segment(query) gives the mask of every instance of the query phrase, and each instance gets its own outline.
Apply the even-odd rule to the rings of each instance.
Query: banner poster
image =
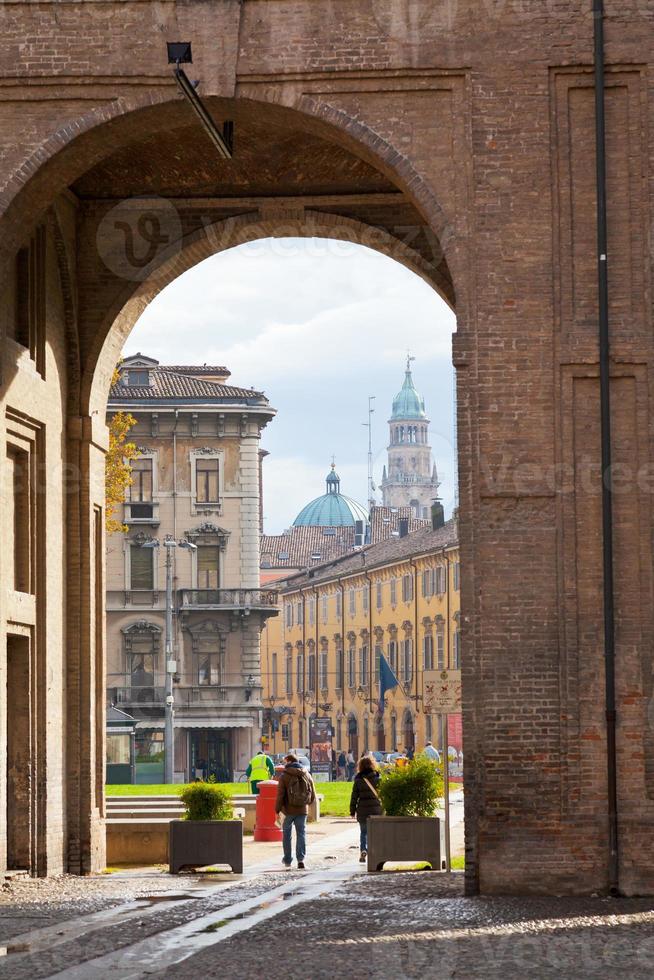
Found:
[[[309,722],[310,752],[311,770],[313,775],[317,777],[319,781],[331,780],[332,770],[332,741],[333,733],[331,717],[312,717]]]

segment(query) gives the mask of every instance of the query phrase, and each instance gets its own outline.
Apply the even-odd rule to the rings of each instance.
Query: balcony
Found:
[[[106,594],[106,605],[108,611],[114,611],[130,607],[140,607],[154,609],[160,608],[165,609],[165,591],[160,594],[159,590],[139,590],[108,590]]]
[[[253,707],[260,706],[257,688],[250,688],[240,674],[229,675],[216,683],[204,683],[197,673],[185,673],[175,676],[173,685],[175,709],[188,708]],[[149,682],[139,684],[131,683],[130,674],[112,673],[107,675],[107,703],[127,712],[137,720],[163,718],[165,704],[165,676],[157,672]]]
[[[159,501],[127,501],[124,503],[123,520],[125,524],[154,526],[159,525],[160,521],[159,514]]]
[[[266,590],[234,589],[207,589],[193,590],[183,589],[179,591],[180,603],[180,608],[184,610],[211,610],[246,611],[253,610],[272,615],[278,612],[278,593]]]
[[[164,676],[157,674],[145,683],[137,684],[131,683],[129,675],[121,674],[108,674],[107,679],[107,703],[112,705],[126,712],[138,720],[158,718],[163,717],[165,700]]]

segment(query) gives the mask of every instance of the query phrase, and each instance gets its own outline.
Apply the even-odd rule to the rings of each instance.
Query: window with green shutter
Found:
[[[150,548],[144,548],[137,545],[130,545],[130,588],[134,590],[149,590],[154,588],[154,551]]]

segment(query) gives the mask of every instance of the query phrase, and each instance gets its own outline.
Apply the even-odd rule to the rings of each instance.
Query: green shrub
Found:
[[[233,818],[233,808],[228,791],[222,786],[210,783],[198,782],[185,786],[179,797],[187,809],[186,819],[191,821],[212,820],[228,820]]]
[[[417,756],[404,767],[395,766],[384,771],[379,786],[379,793],[385,814],[389,816],[432,816],[443,793],[443,779],[440,765],[424,756]]]

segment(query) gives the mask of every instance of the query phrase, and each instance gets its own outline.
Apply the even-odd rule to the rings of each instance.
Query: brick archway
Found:
[[[99,258],[98,223],[120,200],[163,196],[183,215],[181,238],[190,243],[200,201],[209,201],[210,224],[253,214],[316,212],[393,233],[402,224],[420,228],[408,246],[422,261],[435,240],[442,258],[432,282],[457,310],[455,349],[458,415],[466,812],[466,873],[470,890],[587,892],[607,889],[606,727],[603,678],[601,517],[595,476],[599,455],[595,218],[592,17],[577,4],[493,4],[479,17],[477,0],[317,4],[312,0],[186,4],[132,3],[55,4],[7,4],[5,41],[12,70],[0,81],[3,97],[0,269],[5,315],[0,387],[4,453],[34,478],[32,525],[17,519],[25,502],[10,494],[2,502],[3,540],[19,536],[0,556],[2,664],[29,646],[30,706],[34,741],[29,862],[34,872],[98,869],[103,861],[102,463],[105,431],[95,399],[111,357],[100,356],[111,324],[136,294]],[[652,169],[650,68],[654,46],[645,10],[607,0],[607,78],[614,462],[630,475],[615,502],[620,888],[628,893],[654,891],[654,858],[646,845],[654,826],[652,703],[652,503],[648,477],[654,450],[650,416],[653,340],[648,218]],[[218,164],[173,86],[164,41],[191,37],[201,92],[216,119],[236,122],[235,163]],[[6,807],[6,712],[0,709],[0,807]],[[34,576],[22,593],[11,556],[25,552]],[[6,843],[0,835],[0,868],[6,861]]]

